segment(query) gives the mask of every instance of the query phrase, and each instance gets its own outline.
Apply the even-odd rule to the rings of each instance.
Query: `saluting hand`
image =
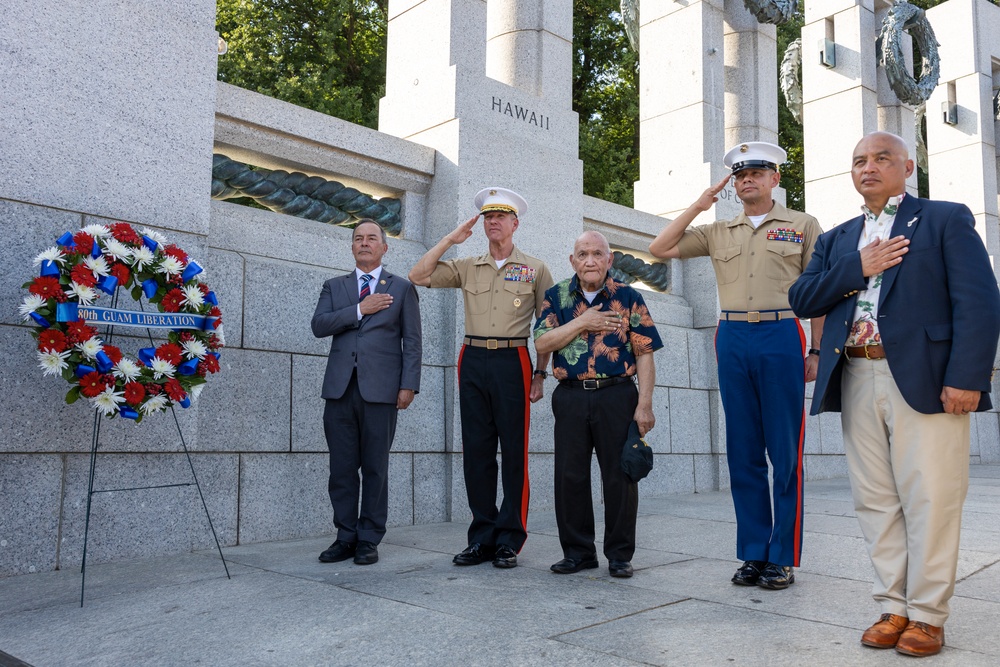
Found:
[[[474,227],[481,214],[477,214],[465,222],[460,224],[459,226],[445,237],[451,244],[455,245],[460,244],[472,236]]]
[[[365,297],[358,305],[363,316],[372,314],[390,307],[393,301],[393,297],[389,294],[385,293],[372,293]]]
[[[718,195],[726,186],[730,182],[731,174],[727,174],[721,181],[704,191],[700,197],[695,202],[693,206],[702,211],[708,211],[718,200]]]

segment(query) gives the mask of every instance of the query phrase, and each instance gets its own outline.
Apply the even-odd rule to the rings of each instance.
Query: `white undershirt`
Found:
[[[766,214],[750,216],[752,215],[747,216],[756,230],[761,225],[768,214]]]
[[[506,262],[509,258],[505,258],[500,260],[495,260],[496,265],[499,270]]]
[[[599,292],[600,290],[591,292],[587,291],[583,291],[583,294],[588,303],[591,304]]]

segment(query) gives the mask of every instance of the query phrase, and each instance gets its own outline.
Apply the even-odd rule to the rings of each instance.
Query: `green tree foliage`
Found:
[[[580,115],[579,154],[584,166],[584,194],[629,206],[633,206],[633,183],[639,178],[639,130],[638,59],[628,42],[619,14],[619,0],[574,0],[574,19],[573,108]]]
[[[217,0],[217,30],[228,44],[228,52],[219,58],[218,80],[222,81],[373,128],[377,126],[379,99],[384,95],[386,52],[387,0]]]
[[[786,190],[786,204],[789,208],[800,211],[805,211],[804,183],[803,127],[793,118],[779,85],[778,94],[778,142],[788,153],[787,161],[781,168],[782,175],[781,186]],[[780,76],[780,64],[789,44],[800,36],[803,23],[803,16],[799,14],[777,28],[777,59],[779,71],[775,76]]]

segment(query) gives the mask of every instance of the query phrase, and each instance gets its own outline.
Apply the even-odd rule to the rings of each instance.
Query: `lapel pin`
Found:
[[[912,227],[915,222],[917,222],[918,218],[916,217],[915,217],[907,223],[907,228]]]
[[[380,282],[381,285],[385,285],[386,283],[387,282],[383,279],[381,279]]]

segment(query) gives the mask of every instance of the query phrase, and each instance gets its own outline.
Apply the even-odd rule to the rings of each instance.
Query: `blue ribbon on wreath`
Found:
[[[118,278],[112,275],[107,275],[98,280],[97,287],[109,295],[113,294],[118,285]]]
[[[182,280],[186,282],[192,279],[196,275],[202,272],[203,268],[196,262],[192,260],[187,265],[182,274]]]
[[[76,322],[79,318],[78,311],[80,305],[76,302],[63,302],[56,305],[56,322]]]
[[[97,372],[97,369],[89,365],[79,364],[75,370],[75,374],[81,379],[90,373]]]
[[[112,369],[114,365],[110,358],[102,349],[95,357],[98,371],[102,373],[107,373]]]
[[[60,277],[60,272],[59,268],[53,260],[41,260],[40,276],[47,277]]]
[[[134,420],[138,418],[138,412],[132,408],[127,406],[120,406],[119,410],[122,417]]]

